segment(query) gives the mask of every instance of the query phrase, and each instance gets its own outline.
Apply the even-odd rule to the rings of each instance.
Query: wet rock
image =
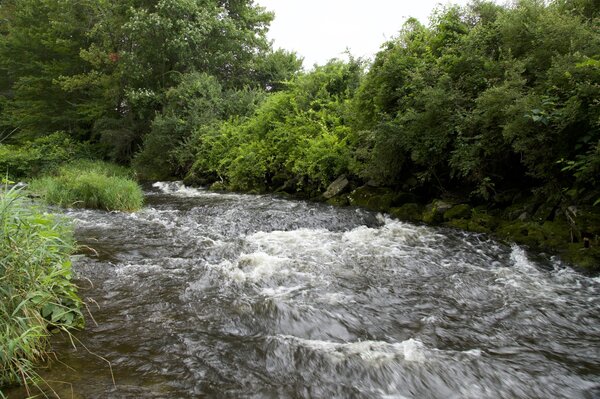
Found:
[[[391,208],[393,204],[395,195],[392,189],[363,186],[353,191],[348,197],[351,205],[358,206],[377,211],[385,212]]]
[[[423,222],[430,224],[441,224],[444,220],[444,213],[452,208],[453,206],[452,204],[445,202],[441,200],[434,200],[433,202],[427,205],[424,213],[423,214]]]
[[[350,201],[346,195],[340,195],[342,196],[337,196],[329,199],[325,202],[328,204],[335,206],[346,206],[350,205]]]
[[[526,212],[522,212],[517,219],[519,221],[524,222],[530,219],[530,217],[528,213]]]
[[[346,175],[341,175],[332,183],[328,186],[327,190],[323,194],[323,198],[330,199],[338,195],[348,188],[349,184],[349,180],[347,179]]]
[[[393,208],[389,211],[390,215],[400,220],[405,221],[414,222],[418,222],[422,221],[423,207],[416,203],[408,203],[401,206]]]
[[[465,204],[460,204],[454,206],[443,213],[443,218],[445,221],[457,219],[469,219],[472,214],[472,209],[469,205]]]

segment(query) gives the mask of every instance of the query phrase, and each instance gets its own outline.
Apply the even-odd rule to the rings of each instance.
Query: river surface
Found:
[[[76,261],[74,268],[93,319],[88,317],[86,330],[76,334],[75,350],[67,339],[56,337],[54,347],[61,362],[43,373],[62,398],[581,398],[600,398],[600,279],[575,272],[550,257],[529,254],[520,247],[503,245],[485,236],[403,223],[368,211],[261,196],[222,194],[186,188],[177,183],[157,183],[147,194],[146,208],[133,214],[72,209],[66,213],[75,220],[77,241],[89,247]]]

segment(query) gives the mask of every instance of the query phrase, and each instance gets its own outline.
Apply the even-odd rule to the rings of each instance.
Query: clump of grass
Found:
[[[83,317],[81,311],[81,301],[78,297],[76,287],[71,280],[71,269],[70,254],[74,251],[75,245],[72,236],[72,227],[64,219],[44,213],[28,202],[18,189],[8,191],[4,188],[0,190],[0,388],[15,385],[36,383],[35,365],[48,357],[50,328],[66,331],[83,326]]]
[[[126,168],[100,161],[79,161],[59,168],[56,174],[31,181],[30,187],[32,191],[38,193],[47,203],[67,207],[91,208],[108,210],[133,211],[140,209],[143,203],[143,194],[140,187]]]

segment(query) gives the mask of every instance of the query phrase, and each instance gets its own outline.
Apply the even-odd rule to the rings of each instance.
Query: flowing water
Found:
[[[45,375],[63,398],[573,398],[600,398],[600,279],[580,274],[545,256],[534,259],[518,246],[505,246],[485,236],[407,224],[363,210],[292,201],[269,196],[223,194],[187,189],[176,183],[157,183],[147,196],[147,207],[134,214],[79,210],[67,212],[77,222],[76,239],[91,248],[75,262],[75,271],[96,324],[90,319],[74,350],[66,339],[56,339],[55,347],[64,365],[56,362]]]

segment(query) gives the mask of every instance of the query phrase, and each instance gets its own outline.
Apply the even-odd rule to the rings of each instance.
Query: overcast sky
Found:
[[[467,4],[468,0],[447,1],[443,0],[256,0],[257,3],[275,13],[275,19],[271,25],[269,36],[274,42],[274,47],[294,50],[304,57],[304,68],[309,69],[316,63],[322,65],[332,58],[341,58],[347,47],[355,57],[372,57],[383,43],[396,35],[408,17],[415,17],[427,25],[430,13],[438,4]]]

